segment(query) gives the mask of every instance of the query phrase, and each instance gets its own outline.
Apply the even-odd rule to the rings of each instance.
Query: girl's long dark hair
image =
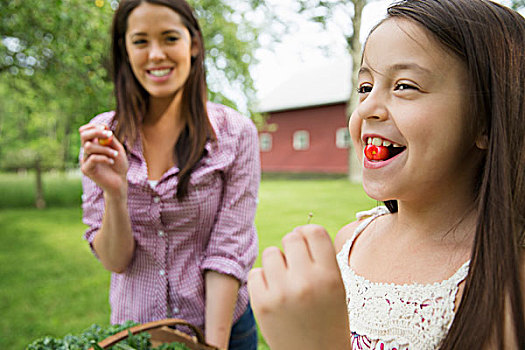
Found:
[[[504,349],[504,329],[506,305],[510,305],[512,323],[508,325],[516,336],[516,343],[519,349],[525,349],[525,323],[520,276],[520,256],[523,252],[523,239],[525,232],[525,19],[518,13],[495,3],[485,0],[404,0],[390,6],[387,18],[402,18],[416,22],[432,34],[446,49],[461,59],[467,69],[471,84],[470,107],[473,125],[480,134],[488,136],[488,148],[479,174],[478,193],[478,217],[469,273],[460,305],[449,332],[441,345],[440,349],[477,349],[492,344]],[[393,212],[397,211],[397,201],[386,201],[386,205]]]
[[[206,96],[207,92],[204,62],[205,52],[201,29],[189,4],[183,0],[122,0],[114,15],[112,30],[112,61],[114,86],[117,105],[114,119],[116,136],[132,147],[137,139],[141,125],[148,109],[149,95],[135,77],[130,66],[125,44],[125,37],[129,15],[138,6],[144,2],[165,6],[178,13],[191,36],[193,45],[198,45],[198,54],[192,58],[191,70],[183,90],[181,115],[185,124],[175,146],[174,153],[180,170],[178,174],[177,197],[180,201],[187,195],[190,177],[192,172],[204,154],[206,141],[215,139],[215,134],[208,117],[206,105],[207,100]]]

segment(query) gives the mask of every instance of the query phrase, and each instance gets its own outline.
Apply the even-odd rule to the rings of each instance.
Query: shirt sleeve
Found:
[[[93,248],[93,241],[96,233],[101,228],[103,215],[104,215],[105,205],[102,189],[93,181],[84,175],[82,175],[82,205],[83,213],[82,222],[88,226],[83,237],[89,244],[94,255],[98,258],[97,254]],[[94,117],[89,123],[100,123],[108,125],[112,122],[114,115],[114,111],[108,111],[100,114]],[[79,163],[83,156],[83,150],[81,147],[79,155]]]
[[[245,124],[238,136],[235,159],[224,176],[224,188],[222,205],[217,215],[216,222],[212,231],[204,259],[201,266],[202,270],[212,270],[235,277],[242,283],[246,282],[248,272],[252,267],[258,254],[258,240],[254,221],[257,204],[257,197],[260,179],[260,165],[257,130],[251,121]]]
[[[88,226],[84,234],[84,238],[89,244],[92,252],[98,259],[98,257],[93,247],[93,241],[96,233],[100,229],[104,212],[105,204],[103,196],[103,191],[98,187],[94,181],[83,175],[82,178],[82,187],[83,191],[82,198],[82,205],[83,215],[82,220],[84,224]],[[81,149],[80,157],[82,157],[82,151]]]

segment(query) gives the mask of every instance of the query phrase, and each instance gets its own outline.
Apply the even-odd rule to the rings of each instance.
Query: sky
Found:
[[[322,29],[319,25],[309,22],[296,12],[293,6],[293,1],[287,0],[269,0],[276,10],[290,25],[290,33],[283,35],[280,42],[276,42],[270,37],[264,33],[259,37],[262,47],[256,51],[255,56],[259,63],[252,68],[251,73],[260,99],[264,99],[271,91],[297,73],[310,71],[313,75],[321,66],[328,65],[335,60],[348,61],[349,57],[346,48],[344,38],[339,28]],[[363,11],[361,39],[365,38],[369,31],[384,15],[390,0],[377,0],[368,4]],[[323,46],[329,48],[323,50]]]
[[[289,33],[281,36],[279,43],[263,32],[259,37],[262,47],[256,51],[255,56],[259,63],[252,67],[251,74],[254,80],[259,100],[263,100],[269,96],[281,85],[295,76],[303,74],[318,74],[319,70],[336,62],[349,62],[349,56],[346,50],[346,44],[339,28],[334,27],[323,30],[318,25],[309,22],[300,15],[293,6],[293,0],[267,0],[289,25]],[[387,7],[392,0],[373,0],[366,5],[363,11],[361,34],[361,42],[365,39],[371,28],[385,16]],[[337,22],[340,26],[349,25],[344,18],[339,18]],[[497,2],[508,5],[511,1],[501,0]],[[323,50],[322,46],[330,48]],[[274,25],[279,29],[279,24]]]

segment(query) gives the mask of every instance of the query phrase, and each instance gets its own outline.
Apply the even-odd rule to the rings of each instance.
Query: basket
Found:
[[[156,347],[162,344],[174,342],[182,343],[192,350],[219,350],[219,348],[210,345],[205,342],[203,334],[197,327],[184,320],[171,318],[147,323],[135,326],[115,334],[99,342],[98,344],[101,348],[106,349],[114,345],[120,341],[128,337],[128,330],[132,334],[136,334],[144,332],[150,333],[152,346]],[[172,326],[184,326],[189,328],[194,332],[194,336],[185,333],[169,327]],[[93,348],[88,349],[93,350]]]

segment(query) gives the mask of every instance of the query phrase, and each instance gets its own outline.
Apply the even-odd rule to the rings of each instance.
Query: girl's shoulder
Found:
[[[383,206],[379,206],[367,211],[358,212],[356,215],[357,220],[350,223],[341,228],[335,237],[334,244],[336,251],[340,251],[344,244],[350,239],[356,238],[354,236],[358,234],[367,227],[369,223],[378,217],[389,213],[388,209]]]
[[[356,220],[346,225],[339,230],[334,240],[334,245],[336,249],[337,252],[339,252],[347,241],[352,238],[353,235],[358,226],[361,224],[362,220]]]

